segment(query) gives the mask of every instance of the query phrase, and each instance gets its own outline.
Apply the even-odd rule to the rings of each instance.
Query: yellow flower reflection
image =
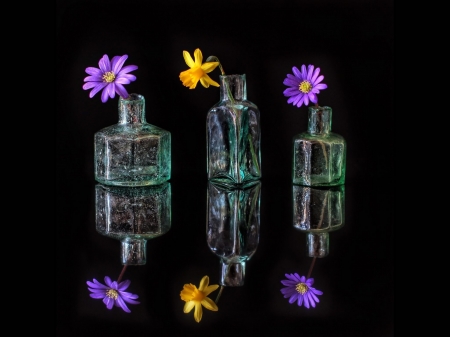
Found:
[[[198,47],[194,52],[195,62],[187,51],[183,51],[183,56],[186,63],[191,69],[181,72],[179,77],[182,82],[184,86],[189,87],[189,89],[194,89],[199,81],[206,88],[208,88],[210,84],[217,87],[221,86],[217,82],[213,81],[207,74],[214,70],[219,64],[219,62],[207,62],[203,64],[202,63],[203,58],[201,50]]]
[[[211,299],[207,297],[210,293],[216,290],[220,285],[209,285],[209,277],[206,275],[201,279],[199,288],[192,284],[185,284],[180,294],[181,299],[186,302],[183,309],[184,313],[188,313],[195,307],[194,316],[195,322],[200,322],[203,314],[202,305],[207,309],[213,311],[218,311],[218,307]]]

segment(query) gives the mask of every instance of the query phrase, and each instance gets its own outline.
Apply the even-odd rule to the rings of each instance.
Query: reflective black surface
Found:
[[[291,334],[302,336],[390,337],[394,335],[394,197],[393,20],[393,1],[375,1],[229,1],[221,5],[207,1],[181,2],[170,0],[149,5],[147,1],[81,1],[57,2],[57,70],[56,149],[57,153],[56,276],[56,336],[279,336]],[[126,88],[145,96],[147,104],[147,121],[172,132],[172,169],[169,231],[146,241],[146,264],[128,267],[123,277],[132,281],[128,291],[139,295],[140,305],[131,305],[129,314],[117,308],[108,311],[102,301],[90,298],[86,282],[95,278],[101,282],[106,274],[116,280],[122,269],[121,242],[116,238],[100,234],[96,228],[96,183],[94,179],[93,133],[117,122],[117,97],[103,104],[98,93],[92,100],[82,88],[86,66],[97,66],[98,59],[105,53],[111,56],[129,54],[128,64],[138,64],[137,80]],[[193,312],[184,315],[180,292],[185,282],[197,285],[205,274],[212,284],[219,284],[222,270],[220,258],[210,248],[207,241],[208,185],[206,174],[206,113],[219,99],[218,87],[203,88],[200,84],[194,91],[183,87],[178,77],[187,67],[182,57],[182,50],[194,51],[198,46],[205,56],[217,55],[228,73],[246,73],[248,97],[261,110],[261,181],[259,213],[259,235],[256,251],[245,264],[244,285],[225,288],[218,303],[219,312],[205,310],[200,324],[194,321]],[[291,180],[292,137],[307,128],[307,107],[297,108],[285,102],[283,80],[293,65],[310,64],[319,65],[329,87],[319,95],[319,103],[333,107],[333,131],[342,135],[348,142],[346,183],[342,215],[336,208],[338,199],[320,196],[294,198]],[[288,302],[280,292],[285,273],[308,274],[313,264],[314,287],[324,292],[315,308],[307,309]],[[315,260],[311,256],[322,254],[320,249],[308,249],[308,231],[308,219],[321,218],[322,210],[331,205],[327,225],[336,228],[328,233],[327,254]],[[118,218],[123,226],[116,228],[133,233],[156,231],[135,225],[142,214],[157,215],[146,209]],[[311,202],[296,204],[295,200],[314,200],[319,209],[301,214],[301,208]],[[217,81],[220,71],[216,70],[209,75]],[[341,214],[345,223],[338,224]]]

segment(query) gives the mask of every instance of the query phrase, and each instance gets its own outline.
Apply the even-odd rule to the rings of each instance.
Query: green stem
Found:
[[[220,298],[224,287],[222,286],[221,286],[218,294],[216,298],[215,303],[217,304]]]

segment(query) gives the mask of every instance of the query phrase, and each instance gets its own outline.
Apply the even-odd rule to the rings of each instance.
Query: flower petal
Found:
[[[104,73],[110,71],[111,71],[111,67],[108,55],[105,54],[100,60],[99,63],[99,67],[103,74]]]
[[[195,65],[197,66],[201,66],[203,58],[201,50],[198,47],[194,52]]]
[[[96,291],[95,293],[91,293],[90,296],[91,298],[98,299],[103,299],[105,296],[105,292],[100,293],[100,292],[97,293]]]
[[[323,292],[314,288],[311,288],[310,286],[310,291],[317,295],[322,295],[323,293]]]
[[[118,284],[117,290],[122,291],[126,290],[129,286],[131,282],[130,280],[125,280],[123,281]]]
[[[113,308],[114,304],[114,300],[111,298],[107,296],[103,299],[104,304],[105,303],[107,307],[107,308],[111,310]]]
[[[203,310],[202,311],[202,306],[199,302],[195,302],[195,305],[194,318],[196,322],[200,322],[202,318]]]
[[[207,287],[203,290],[203,294],[204,292],[205,296],[207,296],[212,292],[219,288],[219,285],[215,284],[216,285],[211,285]]]
[[[138,66],[134,65],[128,65],[124,67],[117,73],[118,78],[119,77],[121,77],[125,75],[130,72],[138,69]]]
[[[88,76],[84,78],[84,82],[103,82],[103,80],[101,76]]]
[[[314,68],[314,66],[313,65],[309,65],[308,67],[307,78],[310,82],[311,80],[311,78],[313,74]]]
[[[298,87],[300,83],[299,79],[295,80],[289,78],[285,78],[283,82],[284,85],[285,83],[285,85],[298,88]]]
[[[316,83],[315,82],[320,72],[320,68],[316,68],[310,80],[311,80],[312,83]]]
[[[190,55],[189,52],[185,51],[183,51],[183,57],[186,63],[189,67],[189,68],[193,68],[195,66],[195,62],[194,61]]]
[[[123,98],[125,99],[129,97],[129,95],[127,91],[123,85],[119,83],[116,83],[115,86],[115,92]]]
[[[209,277],[206,275],[201,279],[200,284],[198,289],[201,291],[204,291],[205,288],[208,287],[209,283]]]
[[[102,72],[99,68],[91,67],[87,67],[85,70],[86,73],[93,76],[99,76],[101,77],[103,73]]]
[[[204,73],[203,78],[204,80],[211,85],[218,87],[220,87],[219,83],[216,82],[209,77],[209,75],[205,74]]]
[[[293,68],[292,66],[292,70],[295,76],[300,79],[303,79],[302,73],[300,72],[298,68],[294,66]]]
[[[98,92],[103,89],[109,84],[105,82],[101,82],[101,83],[96,84],[96,86],[90,91],[89,96],[91,98]]]
[[[207,62],[202,65],[201,64],[201,69],[206,73],[208,73],[214,70],[219,64],[219,62]]]
[[[89,287],[99,289],[107,289],[108,287],[103,284],[99,282],[95,279],[93,279],[94,282],[87,281],[86,283],[87,283]]]
[[[297,293],[294,294],[290,297],[289,302],[290,303],[292,304],[293,303],[297,300],[298,297],[302,297]]]
[[[303,301],[303,295],[299,295],[298,298],[297,305],[300,306],[302,305]]]
[[[116,305],[118,304],[125,312],[129,313],[131,312],[129,308],[128,308],[126,304],[120,296],[119,296],[116,301]]]
[[[195,304],[195,302],[193,301],[189,301],[185,303],[183,310],[184,313],[188,313],[194,308]]]
[[[111,67],[112,71],[114,74],[118,74],[121,70],[123,66],[123,65],[128,57],[129,56],[125,54],[125,55],[118,57],[120,56],[114,56],[111,62]]]
[[[200,77],[200,83],[201,83],[203,87],[208,88],[209,86],[209,84],[204,78],[203,76],[201,79]]]
[[[207,297],[205,297],[201,302],[202,305],[207,309],[213,311],[218,311],[218,308],[215,302],[209,298]]]

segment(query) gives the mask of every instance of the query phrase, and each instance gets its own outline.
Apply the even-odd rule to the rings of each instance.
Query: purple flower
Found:
[[[90,99],[98,92],[103,89],[101,97],[102,102],[104,103],[109,99],[107,97],[114,98],[116,93],[126,100],[130,96],[124,86],[124,85],[136,80],[136,76],[128,73],[139,68],[135,65],[130,65],[123,67],[124,63],[128,57],[128,55],[118,56],[114,56],[110,62],[108,55],[105,54],[99,61],[99,68],[89,67],[85,69],[86,73],[90,75],[84,78],[84,82],[88,82],[83,85],[83,89],[86,90],[93,88],[89,94]]]
[[[140,302],[134,300],[138,298],[138,295],[130,293],[125,291],[130,285],[131,281],[127,280],[123,281],[118,284],[116,281],[112,281],[110,277],[105,276],[104,280],[106,285],[99,282],[95,279],[93,279],[93,282],[87,281],[88,289],[92,292],[89,297],[96,299],[102,299],[108,309],[112,309],[114,305],[122,308],[125,312],[129,313],[131,312],[127,306],[125,302],[132,304],[139,304]]]
[[[323,74],[319,76],[320,68],[316,68],[314,71],[314,65],[309,65],[307,70],[305,65],[301,65],[301,72],[295,65],[292,69],[294,74],[287,74],[287,78],[284,79],[283,83],[289,87],[283,91],[284,96],[289,97],[287,103],[292,103],[294,106],[301,107],[303,103],[306,107],[310,101],[313,103],[318,103],[317,94],[322,90],[327,88],[327,84],[321,83],[324,78]]]
[[[324,293],[310,286],[312,286],[314,282],[313,278],[306,279],[305,275],[300,277],[297,273],[293,274],[285,274],[288,280],[282,280],[281,283],[287,287],[282,288],[280,292],[284,295],[284,299],[289,297],[289,303],[293,303],[297,301],[298,306],[304,305],[306,308],[315,307],[315,302],[319,303],[319,298],[315,295],[321,295]]]

